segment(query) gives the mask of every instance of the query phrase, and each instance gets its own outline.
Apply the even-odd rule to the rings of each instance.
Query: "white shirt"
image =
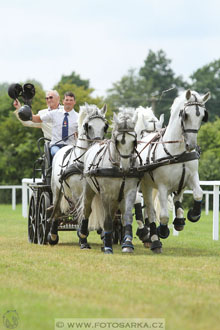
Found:
[[[45,138],[51,140],[52,136],[52,124],[48,122],[36,123],[35,123],[31,121],[23,121],[19,118],[18,114],[18,110],[15,110],[14,112],[16,116],[23,125],[27,127],[41,128],[43,132]],[[42,115],[46,113],[52,111],[56,111],[49,108],[46,109],[40,110],[38,113],[38,115]],[[59,104],[58,109],[63,109],[63,106],[60,106]]]
[[[52,126],[52,137],[50,145],[51,146],[57,143],[60,144],[70,145],[74,145],[75,143],[75,138],[73,134],[77,132],[78,126],[78,114],[74,109],[69,112],[68,113],[68,135],[71,135],[70,136],[67,140],[63,141],[62,140],[62,129],[65,111],[63,107],[62,109],[58,109],[51,111],[46,112],[41,114],[39,113],[40,117],[44,124],[45,123],[50,123]]]

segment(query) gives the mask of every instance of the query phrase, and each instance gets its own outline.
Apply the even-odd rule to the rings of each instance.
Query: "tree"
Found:
[[[165,53],[161,50],[156,53],[150,50],[146,59],[144,62],[144,66],[140,68],[137,74],[134,69],[129,70],[128,74],[122,77],[120,81],[113,84],[113,87],[107,91],[107,100],[116,110],[119,106],[138,107],[139,105],[146,106],[152,106],[155,113],[158,117],[161,113],[165,113],[165,121],[167,124],[169,117],[169,110],[175,97],[178,95],[178,91],[186,87],[186,84],[181,77],[176,77],[173,71],[170,67],[171,60],[167,59]],[[167,93],[163,92],[167,90]]]
[[[3,82],[5,83],[1,83],[0,86],[0,95],[5,94],[7,92],[9,85],[7,82]]]
[[[213,122],[216,118],[216,116],[219,116],[220,110],[219,112],[220,104],[220,59],[219,59],[208,64],[199,69],[189,77],[193,80],[192,81],[191,88],[195,90],[200,93],[206,93],[207,91],[211,91],[211,98],[207,104],[206,106],[208,110],[209,109],[210,109],[209,114],[209,120]]]
[[[113,83],[113,87],[107,91],[108,95],[106,99],[107,103],[109,103],[116,111],[119,107],[123,106],[128,107],[137,107],[140,105],[146,105],[146,97],[142,88],[143,85],[142,80],[137,74],[135,69],[130,69],[127,75],[123,76],[119,82]]]
[[[83,88],[88,89],[89,87],[89,80],[85,80],[81,79],[80,75],[77,74],[73,71],[70,75],[64,76],[66,75],[62,75],[61,79],[58,83],[58,84],[56,85],[61,86],[64,84],[73,84],[80,87],[85,87]]]
[[[178,94],[179,90],[185,89],[186,85],[181,76],[176,77],[173,71],[170,66],[171,60],[167,58],[165,52],[162,50],[160,50],[156,53],[150,50],[147,57],[144,62],[144,66],[140,68],[139,72],[140,76],[144,78],[144,87],[148,100],[152,103],[155,113],[159,117],[160,113],[165,113],[165,122],[168,122],[169,116],[169,110],[174,100]]]
[[[201,157],[199,163],[199,170],[200,180],[218,180],[220,176],[220,171],[219,173],[220,165],[220,117],[217,120],[211,123],[207,123],[202,126],[199,131],[198,136],[198,143],[202,150]]]

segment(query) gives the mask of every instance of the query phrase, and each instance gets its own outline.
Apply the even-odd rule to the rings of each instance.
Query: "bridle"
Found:
[[[146,133],[151,133],[155,132],[159,130],[157,127],[157,124],[160,122],[153,120],[147,122],[149,123],[153,123],[153,129],[151,130],[147,129],[147,128],[142,130],[141,133],[141,139],[146,131]]]
[[[107,131],[109,126],[107,121],[103,116],[96,114],[95,115],[91,115],[88,119],[87,121],[83,126],[85,130],[86,134],[85,134],[87,139],[90,140],[91,140],[90,135],[89,137],[88,126],[88,122],[89,122],[94,119],[98,118],[102,120],[105,124],[104,131],[105,134]],[[97,137],[92,140],[100,140],[102,139]]]
[[[193,95],[196,99],[195,101],[191,102],[189,102],[185,103],[184,108],[180,110],[179,117],[180,115],[181,121],[181,126],[183,133],[184,136],[186,132],[187,133],[192,133],[197,134],[199,130],[200,129],[194,129],[192,128],[186,129],[184,124],[187,117],[186,110],[187,107],[191,106],[195,106],[196,108],[196,116],[200,116],[199,106],[205,109],[205,113],[204,117],[203,117],[202,121],[207,122],[208,118],[208,113],[206,108],[205,108],[205,104],[197,101],[197,99],[195,95]]]
[[[113,133],[113,136],[115,144],[116,149],[120,157],[126,159],[131,158],[136,148],[137,144],[137,136],[136,132],[132,129],[126,128],[121,128],[117,130],[117,134]],[[133,137],[134,137],[134,145],[132,150],[130,154],[129,155],[125,155],[121,154],[120,150],[118,148],[118,140],[117,140],[120,135],[122,135],[122,138],[121,143],[124,144],[125,144],[125,135],[129,135]]]

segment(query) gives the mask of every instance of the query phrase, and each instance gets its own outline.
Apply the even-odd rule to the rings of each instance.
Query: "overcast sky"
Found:
[[[63,74],[67,75],[74,71],[84,79],[89,79],[91,87],[95,89],[97,95],[104,95],[107,88],[111,88],[113,83],[120,80],[122,76],[126,74],[130,68],[140,68],[143,64],[150,49],[156,52],[161,48],[165,51],[167,58],[172,60],[171,66],[176,75],[181,75],[186,79],[200,67],[220,58],[220,0],[214,0],[110,0],[0,0],[0,50],[0,82],[22,82],[28,79],[35,79],[42,83],[44,89],[51,89],[60,79]]]

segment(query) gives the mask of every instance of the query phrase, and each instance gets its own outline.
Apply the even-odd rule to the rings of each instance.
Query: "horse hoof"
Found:
[[[202,214],[197,215],[193,215],[192,209],[190,209],[187,214],[187,216],[188,220],[192,222],[196,222],[200,219],[201,215]]]
[[[176,231],[182,231],[184,229],[185,223],[185,218],[178,218],[176,217],[173,222],[174,228]]]
[[[123,248],[122,249],[122,253],[133,253],[134,252],[134,248],[129,247],[125,247]]]
[[[184,228],[184,226],[178,225],[174,225],[174,229],[177,231],[182,231]]]
[[[108,247],[103,247],[102,246],[101,251],[105,253],[103,254],[113,254],[113,252],[112,248]]]
[[[167,225],[159,225],[157,229],[157,233],[160,238],[165,239],[169,236],[170,232],[170,231]]]
[[[85,249],[91,249],[90,245],[87,243],[84,243],[80,244],[80,249],[84,250]]]
[[[50,245],[54,246],[55,245],[59,242],[59,236],[54,234],[49,233],[47,238]]]
[[[151,251],[155,253],[156,254],[158,254],[162,252],[162,243],[158,240],[154,241],[151,243]]]

